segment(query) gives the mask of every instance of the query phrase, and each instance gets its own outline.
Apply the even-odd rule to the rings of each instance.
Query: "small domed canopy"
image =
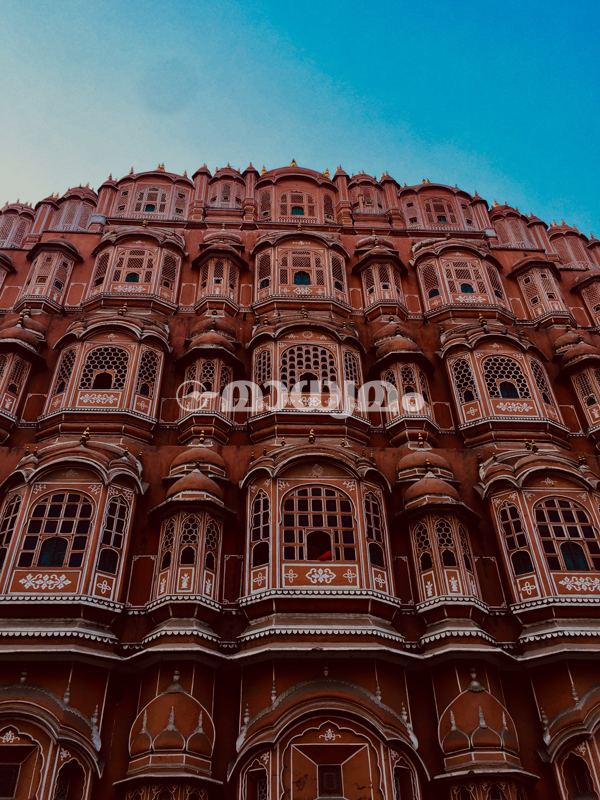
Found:
[[[390,321],[377,331],[374,337],[375,346],[384,340],[398,335],[408,339],[412,340],[411,334],[406,329],[390,318]]]
[[[377,358],[380,359],[389,354],[397,352],[404,353],[402,352],[422,353],[421,349],[417,343],[400,335],[383,342],[378,348],[376,354]]]
[[[13,262],[9,255],[5,253],[0,253],[0,267],[10,273],[14,273],[16,271],[13,265]]]
[[[171,472],[176,471],[178,467],[197,464],[201,466],[209,465],[217,467],[224,472],[226,471],[226,464],[223,458],[212,448],[200,446],[189,448],[178,454],[172,462],[170,468]]]
[[[190,333],[190,340],[210,330],[218,332],[233,340],[236,340],[236,329],[225,317],[217,316],[205,316],[200,319],[193,327]]]
[[[220,332],[211,330],[206,331],[195,335],[192,342],[193,348],[209,348],[218,347],[223,348],[233,353],[236,350],[234,344],[228,339],[223,336]]]
[[[138,715],[131,728],[129,742],[130,756],[134,758],[145,753],[169,752],[175,757],[186,752],[211,758],[214,742],[214,726],[208,713],[197,699],[184,690],[179,681],[179,673],[175,672],[173,681],[166,690],[152,700]],[[181,760],[177,760],[177,765],[181,766]]]
[[[585,362],[588,364],[596,364],[600,362],[600,350],[594,346],[582,340],[565,350],[562,354],[562,360],[563,368],[573,368],[578,364]]]
[[[222,501],[224,497],[223,491],[212,479],[205,475],[196,467],[192,472],[188,473],[173,484],[167,491],[167,499],[181,494],[192,495],[210,495]]]
[[[432,472],[428,472],[425,477],[410,486],[406,491],[404,497],[404,501],[406,509],[428,504],[451,503],[460,503],[460,497],[457,490],[448,483],[440,478],[436,477]]]
[[[41,242],[37,242],[26,255],[27,260],[32,261],[38,256],[40,252],[55,251],[61,252],[68,257],[72,259],[77,263],[83,261],[78,249],[72,242],[65,239],[58,238],[58,239],[53,238]]]
[[[438,468],[446,471],[452,474],[451,467],[445,458],[435,452],[423,449],[418,449],[407,454],[400,458],[397,466],[398,470],[405,470],[417,468]]]
[[[580,334],[573,330],[569,326],[565,333],[558,337],[554,342],[554,346],[556,353],[560,354],[564,349],[576,344],[580,341]]]
[[[443,751],[446,755],[475,750],[491,750],[507,751],[511,754],[510,761],[514,765],[519,749],[515,725],[510,715],[502,703],[481,685],[476,679],[475,673],[471,672],[473,677],[467,689],[456,697],[443,713],[439,725],[439,736]]]
[[[0,340],[17,340],[28,345],[36,350],[39,348],[40,340],[33,331],[32,331],[17,325],[0,329]]]

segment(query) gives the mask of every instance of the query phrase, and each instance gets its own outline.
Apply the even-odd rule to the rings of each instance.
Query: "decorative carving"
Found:
[[[39,573],[34,576],[30,573],[24,578],[20,579],[19,583],[23,584],[26,589],[30,588],[48,590],[61,589],[71,584],[71,582],[64,574],[59,576],[56,574],[45,574]]]
[[[322,583],[330,584],[335,578],[335,573],[328,568],[318,568],[312,567],[306,574],[306,578],[313,584],[324,584]]]

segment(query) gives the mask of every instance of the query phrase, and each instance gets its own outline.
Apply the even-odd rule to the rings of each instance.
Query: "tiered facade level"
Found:
[[[18,800],[525,800],[570,800],[600,797],[600,240],[448,186],[429,183],[403,187],[391,177],[320,173],[293,164],[276,170],[199,169],[191,178],[157,170],[107,180],[97,192],[82,186],[32,205],[13,203],[0,210],[0,797]]]

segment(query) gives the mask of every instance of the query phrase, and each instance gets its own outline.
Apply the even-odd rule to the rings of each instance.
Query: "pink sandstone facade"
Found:
[[[452,187],[428,182],[404,187],[392,178],[312,171],[293,165],[268,171],[200,168],[191,178],[159,169],[107,180],[97,192],[81,187],[29,204],[7,204],[0,212],[0,796],[14,800],[570,800],[600,797],[600,240]],[[240,407],[246,381],[251,403]]]

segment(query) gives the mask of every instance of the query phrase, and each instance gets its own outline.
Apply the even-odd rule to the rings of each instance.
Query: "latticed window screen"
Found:
[[[256,497],[252,504],[251,527],[251,540],[254,542],[269,538],[270,534],[270,506],[269,499],[265,492],[261,491]]]
[[[199,379],[203,392],[211,392],[214,390],[216,371],[216,362],[211,360],[203,360],[201,363]]]
[[[508,221],[508,225],[511,232],[514,243],[519,247],[523,247],[529,244],[525,229],[521,221],[511,217]]]
[[[504,302],[505,296],[501,281],[496,267],[490,264],[485,264],[488,277],[494,297]]]
[[[18,218],[17,215],[6,215],[0,219],[0,246],[7,246],[15,223]]]
[[[475,263],[462,261],[455,261],[451,262],[445,262],[443,266],[450,293],[477,293],[487,294],[488,290],[483,275],[481,267]]]
[[[551,406],[555,405],[552,393],[546,377],[546,374],[543,366],[536,359],[530,359],[530,363],[531,367],[537,387],[542,397],[544,403]]]
[[[271,352],[269,349],[265,349],[258,354],[256,360],[256,381],[259,386],[261,386],[267,381],[272,380],[272,367]]]
[[[470,544],[467,532],[463,525],[459,523],[458,528],[458,535],[462,552],[464,565],[468,571],[473,572],[473,562]]]
[[[271,276],[271,259],[270,254],[264,252],[258,259],[258,289],[267,288],[270,284]]]
[[[161,272],[161,285],[171,289],[174,287],[177,277],[179,262],[178,257],[171,253],[166,252],[163,257]]]
[[[315,560],[356,561],[355,520],[351,502],[345,495],[333,488],[317,486],[296,488],[284,497],[282,522],[283,552],[283,560]]]
[[[153,186],[138,190],[136,196],[134,206],[134,212],[139,213],[155,213],[164,214],[168,209],[169,193],[166,189]]]
[[[155,261],[155,252],[142,249],[120,250],[113,268],[112,277],[112,282],[139,283],[150,284],[152,279]]]
[[[597,387],[591,378],[591,376],[586,370],[574,376],[573,381],[578,394],[583,405],[589,407],[598,404],[598,399],[600,395]]]
[[[219,523],[209,516],[206,523],[204,535],[205,551],[204,559],[206,568],[214,570],[216,566],[221,533]]]
[[[424,522],[419,522],[413,530],[413,537],[420,569],[423,571],[433,568],[432,550],[428,527]]]
[[[562,237],[556,237],[551,240],[551,244],[553,248],[558,255],[563,265],[567,265],[571,263],[572,257],[566,242]]]
[[[456,566],[456,547],[453,529],[447,519],[439,518],[435,523],[435,530],[437,545],[441,553],[442,562],[446,566]],[[445,556],[445,551],[450,551],[454,556],[454,562],[449,556]]]
[[[14,798],[17,786],[20,768],[20,764],[0,764],[0,798],[6,798],[10,799]]]
[[[79,389],[94,389],[94,382],[98,373],[107,373],[112,376],[111,389],[116,390],[122,390],[125,384],[129,359],[128,351],[112,346],[100,346],[90,351],[86,358],[79,385]]]
[[[8,357],[4,354],[0,354],[0,379],[2,378],[5,372],[8,361]]]
[[[552,497],[542,501],[535,506],[535,517],[538,531],[550,570],[581,571],[600,570],[600,544],[597,538],[597,532],[590,521],[588,512],[580,505],[569,499]]]
[[[367,539],[381,543],[383,539],[382,532],[383,528],[381,507],[379,502],[373,493],[370,492],[365,495],[364,501]]]
[[[279,284],[308,285],[325,286],[325,275],[323,253],[311,251],[285,251],[279,258]],[[342,266],[342,291],[344,283],[343,270]]]
[[[332,274],[334,288],[339,291],[343,291],[345,286],[345,275],[344,266],[341,258],[335,255],[331,256]]]
[[[504,502],[499,509],[499,515],[500,525],[504,535],[506,546],[511,558],[511,562],[516,575],[525,574],[534,570],[529,552],[527,549],[528,543],[524,525],[521,516],[520,512],[516,505],[508,502]]]
[[[590,259],[586,250],[583,246],[581,241],[574,237],[569,237],[569,242],[570,248],[574,256],[576,261],[584,265],[589,263]]]
[[[160,570],[167,569],[171,564],[175,535],[175,522],[174,518],[170,518],[165,524],[161,546],[161,553]]]
[[[510,245],[511,241],[510,235],[507,226],[506,221],[502,219],[499,219],[492,222],[498,236],[500,243],[503,244]]]
[[[260,210],[260,217],[266,219],[271,217],[271,194],[269,190],[264,190],[266,191],[261,192],[259,200]]]
[[[600,314],[600,282],[595,282],[590,285],[583,288],[582,293],[591,308],[596,315]]]
[[[329,194],[324,194],[323,200],[324,216],[325,220],[334,220],[334,214],[333,197]]]
[[[21,496],[17,494],[7,500],[0,524],[0,569],[2,569],[5,559],[8,546],[12,540],[21,504]]]
[[[0,247],[5,248],[17,248],[21,247],[23,240],[31,225],[31,220],[24,218],[20,219],[18,215],[8,214],[0,218]]]
[[[224,365],[222,365],[220,369],[219,384],[219,393],[222,394],[226,387],[231,383],[232,379],[232,372],[230,368]]]
[[[502,384],[509,383],[513,385],[519,398],[530,398],[531,396],[527,381],[518,362],[510,358],[502,356],[496,356],[486,359],[483,363],[483,367],[484,377],[489,396],[493,398],[508,397],[513,395],[502,394],[503,389]]]
[[[358,359],[354,354],[346,350],[344,353],[344,380],[353,383],[356,387],[360,387],[360,373]]]
[[[329,766],[324,766],[318,765],[319,797],[333,797],[341,796],[342,792],[342,773],[341,766],[337,765]]]
[[[139,366],[136,389],[137,393],[150,398],[154,396],[159,365],[159,361],[158,354],[153,350],[147,349],[143,351]]]
[[[336,361],[334,353],[326,348],[308,344],[295,346],[285,349],[281,355],[280,370],[280,380],[288,390],[294,387],[303,373],[311,373],[316,375],[317,379],[324,383],[337,383],[337,376]]]
[[[98,287],[103,284],[107,274],[110,257],[110,253],[107,250],[98,256],[92,281],[92,287]]]
[[[440,295],[439,275],[436,265],[432,263],[428,263],[419,268],[420,275],[425,297],[432,298]]]
[[[262,779],[257,781],[257,800],[268,800],[268,783],[266,779]]]
[[[424,201],[424,206],[427,223],[446,223],[457,224],[457,216],[454,207],[452,203],[441,198],[433,197]]]
[[[121,549],[123,544],[124,534],[129,512],[129,507],[126,501],[120,494],[110,499],[105,516],[101,538],[102,544]]]
[[[185,517],[181,525],[178,542],[179,548],[179,564],[190,565],[196,563],[199,538],[199,521],[197,515],[190,515]]]
[[[60,492],[46,496],[37,502],[30,513],[30,517],[21,547],[21,552],[17,566],[26,568],[32,566],[37,551],[37,567],[62,567],[68,557],[68,567],[79,567],[82,563],[93,512],[91,501],[85,495],[74,492]]]
[[[20,393],[30,369],[30,364],[22,359],[17,357],[16,357],[13,362],[7,381],[6,391],[14,395],[18,396]]]
[[[470,402],[478,398],[478,395],[472,370],[468,361],[463,358],[458,358],[452,365],[452,371],[454,384],[460,398],[461,403],[465,403]]]
[[[69,348],[62,353],[52,393],[52,397],[65,391],[73,371],[73,367],[76,359],[77,352],[75,348]]]
[[[526,275],[519,278],[521,287],[530,306],[534,308],[541,302],[545,300],[555,302],[561,300],[553,278],[548,272],[532,270]]]
[[[306,216],[312,218],[316,218],[316,208],[314,196],[308,193],[300,191],[294,191],[281,194],[279,198],[279,209],[280,217],[295,216]]]

